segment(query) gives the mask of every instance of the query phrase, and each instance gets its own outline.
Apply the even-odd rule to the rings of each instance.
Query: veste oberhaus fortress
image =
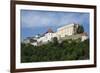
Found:
[[[64,26],[63,26],[59,28],[58,28],[56,32],[52,32],[54,31],[50,28],[43,34],[41,35],[37,35],[33,37],[29,37],[23,40],[25,41],[22,42],[27,43],[29,43],[35,46],[39,46],[38,45],[49,43],[47,42],[52,41],[53,38],[56,37],[60,43],[61,40],[69,39],[76,40],[77,39],[81,39],[81,41],[83,41],[87,39],[88,39],[88,37],[87,33],[83,32],[84,33],[77,33],[77,29],[79,26],[79,24],[69,24]]]

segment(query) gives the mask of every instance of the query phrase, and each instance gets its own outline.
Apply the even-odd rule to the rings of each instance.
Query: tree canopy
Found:
[[[57,61],[72,60],[80,60],[89,59],[89,39],[88,39],[83,42],[80,41],[76,42],[78,39],[76,40],[70,40],[71,41],[69,44],[69,40],[66,40],[65,40],[60,43],[57,42],[59,41],[55,38],[52,40],[55,42],[50,42],[46,44],[38,46],[34,46],[30,44],[27,44],[21,43],[21,62],[36,62],[51,61]]]
[[[79,25],[77,29],[77,33],[83,33],[84,31],[84,29],[82,25]]]

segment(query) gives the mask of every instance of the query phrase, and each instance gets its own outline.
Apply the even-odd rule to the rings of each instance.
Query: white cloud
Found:
[[[53,13],[49,12],[45,12],[33,11],[27,11],[24,13],[23,11],[21,16],[22,18],[21,17],[22,21],[21,19],[22,25],[22,27],[30,28],[34,27],[38,27],[51,26],[60,26],[64,24],[73,23],[81,23],[85,21],[84,19],[87,19],[87,15],[78,13],[77,14],[73,13],[69,14],[70,13],[59,13],[55,12]]]

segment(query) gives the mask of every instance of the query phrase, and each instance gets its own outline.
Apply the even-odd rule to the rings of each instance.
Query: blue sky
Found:
[[[68,12],[54,11],[47,11],[31,10],[21,10],[21,39],[23,39],[27,37],[35,36],[37,34],[41,34],[45,33],[48,29],[49,28],[50,28],[54,31],[56,32],[57,28],[59,28],[59,27],[73,23],[77,23],[78,24],[83,25],[85,32],[87,32],[89,36],[89,23],[90,25],[89,20],[90,19],[89,16],[90,16],[89,13],[72,12]]]

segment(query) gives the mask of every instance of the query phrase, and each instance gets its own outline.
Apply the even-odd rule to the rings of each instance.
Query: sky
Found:
[[[20,14],[21,20],[20,19],[21,25],[21,39],[25,39],[26,37],[30,37],[34,36],[38,34],[42,34],[44,33],[50,28],[55,32],[57,31],[57,27],[58,29],[59,27],[73,23],[79,24],[83,26],[86,33],[87,32],[89,36],[89,28],[90,22],[89,24],[90,17],[89,19],[90,15],[91,14],[84,12],[79,13],[81,12],[69,12],[53,11],[47,11],[41,10],[43,11],[37,10],[21,10]]]

